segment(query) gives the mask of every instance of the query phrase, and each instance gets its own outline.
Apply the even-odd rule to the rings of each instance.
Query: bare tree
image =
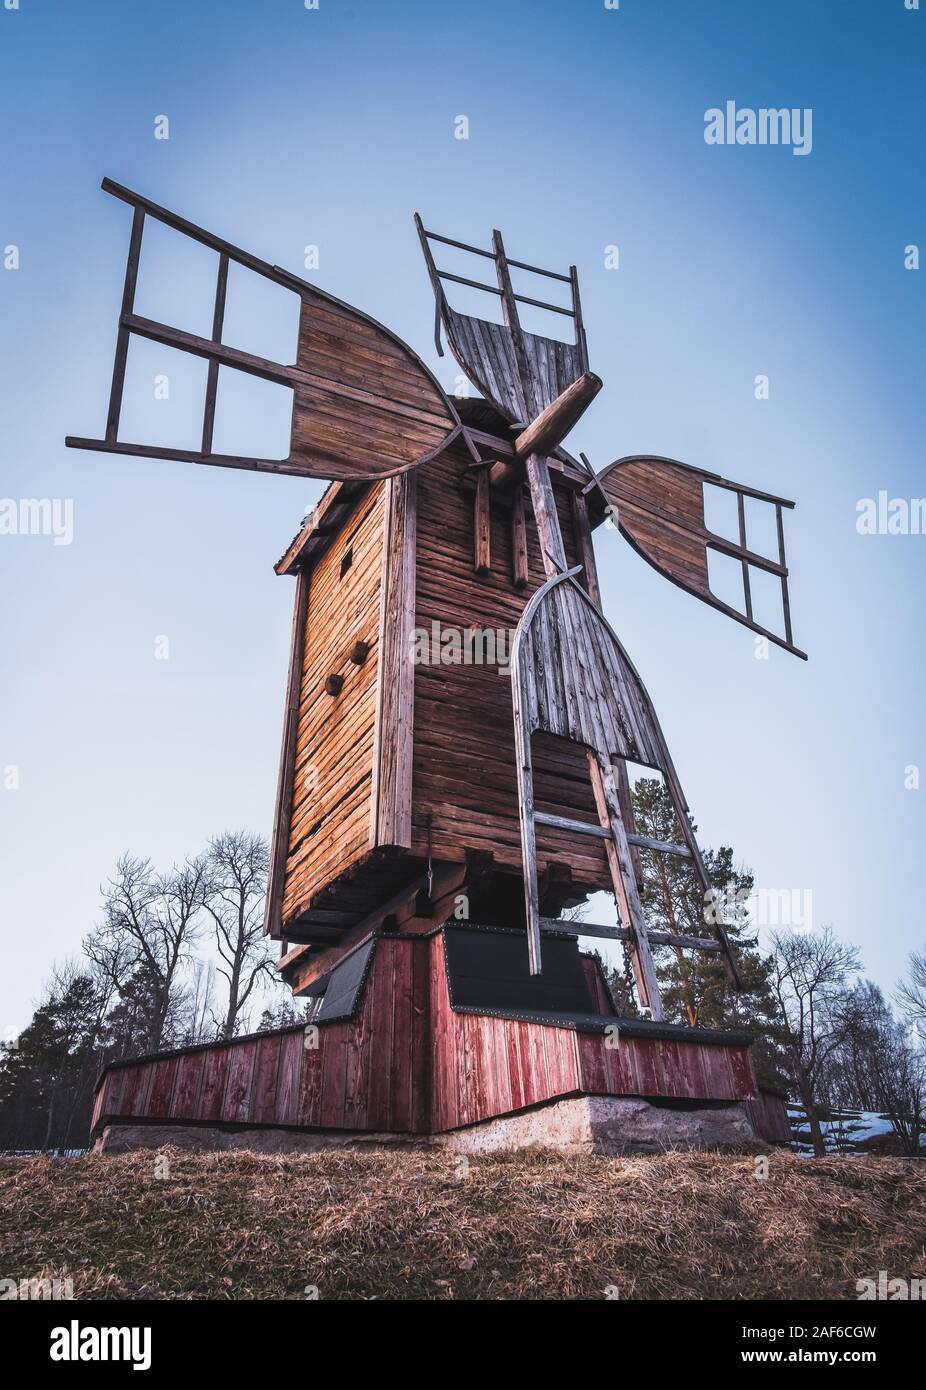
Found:
[[[872,981],[860,980],[848,996],[843,1014],[846,1025],[844,1040],[827,1061],[824,1085],[830,1100],[837,1104],[877,1112],[889,1119],[903,1152],[912,1155],[919,1154],[921,1136],[926,1129],[926,1058],[905,1024],[897,1019],[879,987]]]
[[[210,841],[207,857],[207,889],[204,900],[206,910],[212,920],[217,950],[222,962],[218,969],[229,985],[225,1019],[220,1024],[220,1035],[226,1038],[234,1036],[244,1009],[259,980],[274,978],[262,928],[269,859],[268,847],[261,837],[243,831],[226,832]]]
[[[900,982],[897,989],[896,998],[905,1022],[916,1031],[924,1046],[926,1046],[926,951],[922,954],[914,952],[909,957],[909,978]]]
[[[206,887],[206,863],[203,857],[188,859],[165,874],[154,873],[150,861],[124,854],[117,862],[115,874],[104,887],[104,921],[94,934],[98,956],[120,964],[118,968],[144,972],[151,994],[146,1041],[147,1050],[156,1051],[162,1045],[181,975],[198,932]]]
[[[889,1119],[904,1153],[910,1156],[920,1156],[922,1135],[926,1132],[926,1060],[922,1051],[912,1046],[902,1029],[896,1025],[879,1038],[873,1050],[873,1066],[876,1071],[880,1110]]]
[[[815,1156],[824,1156],[825,1148],[819,1113],[820,1096],[827,1064],[833,1053],[843,1044],[852,1022],[847,1004],[850,978],[860,969],[857,949],[839,942],[830,927],[818,932],[775,931],[771,938],[774,954],[772,982],[781,1013],[781,1035],[787,1067],[799,1099],[807,1114]]]

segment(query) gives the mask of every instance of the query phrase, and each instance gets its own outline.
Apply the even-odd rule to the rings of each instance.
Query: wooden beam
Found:
[[[544,568],[547,577],[553,577],[567,569],[565,552],[555,499],[550,479],[547,459],[538,453],[527,456],[526,468]]]
[[[667,842],[628,832],[627,838],[630,845],[663,853],[691,858],[691,852],[686,845]]]
[[[541,917],[540,922],[542,930],[557,930],[580,936],[617,940],[625,943],[631,941],[631,934],[628,928],[620,926],[608,926],[582,921],[562,921],[555,918]]]
[[[218,454],[204,454],[197,450],[181,449],[67,435],[64,442],[66,447],[93,452],[99,452],[137,458],[184,462],[261,472],[303,478],[322,478],[327,476],[320,471],[311,471],[303,461],[289,459],[267,459],[255,457]],[[357,464],[358,482],[365,465]]]
[[[528,545],[526,523],[525,496],[523,486],[518,486],[515,490],[512,503],[511,522],[512,581],[515,587],[520,589],[526,587],[529,581]]]
[[[202,454],[212,453],[219,364],[215,361],[210,361],[208,367],[202,438]],[[215,342],[221,342],[227,294],[227,284],[229,260],[227,255],[221,254],[219,261],[215,299],[212,337]]]
[[[602,824],[610,827],[610,834],[605,843],[614,890],[622,923],[630,928],[633,934],[631,953],[640,1000],[655,1021],[661,1021],[663,1014],[655,968],[649,944],[646,923],[639,897],[628,843],[610,771],[597,754],[589,749],[588,762],[596,804]]]
[[[628,841],[630,845],[630,854],[638,889],[642,892],[644,881],[643,864],[639,849],[634,843],[633,829],[635,823],[631,788],[625,758],[612,759],[612,767],[615,777],[615,785],[619,809],[628,833]]]
[[[743,558],[741,562],[746,615],[749,620],[753,620],[753,609],[748,559]],[[737,502],[739,541],[742,550],[747,551],[747,535],[746,530],[744,496],[742,492],[737,492]]]
[[[588,371],[588,354],[587,343],[579,291],[577,270],[576,266],[571,265],[569,275],[572,291],[573,305],[576,333],[576,344],[579,350],[580,359],[584,370]]]
[[[412,634],[415,622],[417,522],[416,474],[408,472],[387,481],[384,559],[383,563],[377,681],[377,697],[371,807],[370,841],[373,846],[390,845],[409,848],[412,840],[412,792],[415,665],[412,660]]]
[[[711,938],[698,937],[686,934],[678,934],[661,930],[654,930],[648,932],[648,939],[652,945],[666,945],[682,949],[695,949],[710,953],[719,953],[723,952],[723,946],[718,940]]]
[[[581,417],[603,385],[601,378],[587,372],[568,387],[530,423],[526,429],[516,437],[514,444],[516,457],[525,459],[532,453],[548,455],[559,445]]]
[[[301,573],[297,578],[294,600],[285,710],[275,812],[271,841],[271,854],[263,931],[272,937],[281,936],[281,919],[292,807],[305,633],[308,613],[309,579]]]
[[[611,939],[626,943],[633,942],[633,935],[630,930],[622,926],[608,926],[579,920],[567,921],[545,917],[540,919],[542,930],[557,930],[580,936],[604,939]],[[700,950],[709,953],[720,953],[723,949],[721,943],[714,939],[674,933],[658,929],[648,931],[648,940],[651,945]]]
[[[488,465],[478,470],[474,509],[474,566],[476,574],[483,577],[491,573],[491,503],[489,469]]]
[[[129,333],[120,320],[117,341],[105,437],[107,444],[113,444],[117,441],[129,343]],[[143,210],[136,206],[134,214],[125,274],[121,313],[122,319],[133,312],[145,215]]]
[[[422,934],[447,920],[453,909],[456,897],[473,881],[473,867],[468,863],[453,863],[434,866],[431,897],[425,886],[407,908],[396,912],[399,930],[410,935]]]
[[[571,502],[574,534],[578,561],[583,567],[581,583],[597,607],[601,609],[601,599],[587,503],[584,493],[571,492]]]
[[[362,944],[382,926],[386,919],[396,913],[409,901],[413,901],[420,890],[427,887],[428,879],[426,873],[405,886],[379,907],[359,921],[355,926],[346,931],[338,944],[309,957],[301,969],[297,959],[290,966],[283,960],[277,962],[277,971],[293,969],[294,973],[290,981],[294,994],[304,993],[309,986],[331,971],[345,956]]]
[[[535,810],[534,819],[537,824],[546,825],[573,833],[606,839],[610,838],[611,831],[603,825]]]

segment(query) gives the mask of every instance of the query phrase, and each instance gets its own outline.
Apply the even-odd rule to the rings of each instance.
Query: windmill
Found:
[[[443,980],[452,1012],[520,1021],[515,1025],[600,1031],[614,1005],[577,951],[579,934],[620,940],[630,954],[639,1000],[662,1037],[685,1034],[684,1045],[743,1049],[747,1042],[664,1024],[652,948],[713,952],[738,984],[739,971],[719,913],[700,937],[648,930],[640,902],[643,856],[668,855],[685,861],[706,895],[711,886],[667,744],[641,679],[601,609],[591,530],[608,517],[646,560],[674,583],[794,654],[781,513],[794,504],[667,458],[622,457],[597,474],[563,442],[602,387],[589,365],[576,270],[560,273],[509,258],[499,231],[484,250],[416,225],[436,300],[435,344],[442,355],[440,331],[481,398],[451,398],[410,347],[362,312],[108,179],[102,187],[134,209],[105,433],[100,438],[67,437],[73,448],[330,480],[330,488],[275,567],[297,581],[265,930],[282,944],[278,969],[297,994],[314,998],[318,1023],[338,1026],[388,999],[394,1048],[401,1014],[421,982],[381,963],[397,943],[444,942],[408,1024],[412,1040],[429,1017],[435,1056],[449,1037],[434,990]],[[191,354],[208,362],[201,435],[189,450],[121,439],[120,420],[129,350],[134,336]],[[216,254],[216,283],[211,337],[199,336],[135,313],[135,291],[146,219],[156,219]],[[292,390],[290,452],[278,459],[214,452],[219,373],[251,374]],[[295,362],[272,362],[222,341],[231,264],[272,281],[300,300]],[[414,658],[423,633],[512,631],[507,682],[490,662]],[[679,830],[673,841],[654,840],[634,829],[630,766],[655,770],[665,781]],[[441,1114],[410,1124],[388,1111],[393,1128],[452,1128],[468,1085],[451,1050],[441,1064],[449,1074],[421,1085]],[[778,633],[755,620],[750,579],[755,568],[781,581],[783,625]],[[731,1062],[733,1082],[680,1081],[657,1094],[756,1096],[750,1069]],[[620,920],[616,927],[572,922],[560,912],[602,888],[614,892]],[[773,560],[747,545],[746,500],[773,508],[779,550]],[[704,485],[733,492],[740,526],[736,542],[708,529]],[[721,600],[710,587],[709,552],[732,558],[743,576],[743,611]],[[502,320],[474,317],[451,308],[447,287],[456,283],[494,297]],[[437,267],[434,245],[492,262],[495,284]],[[565,341],[529,331],[521,322],[527,308],[557,315],[569,325]],[[555,303],[515,289],[515,275],[557,282],[569,303]],[[526,1094],[522,1038],[517,1083],[477,1117],[498,1113]],[[376,1092],[376,1064],[352,1034],[356,1065]],[[605,1084],[597,1072],[571,1088],[591,1092]],[[564,1070],[543,1094],[569,1091]]]
[[[568,569],[548,461],[602,386],[590,371],[575,266],[566,275],[508,259],[500,231],[493,231],[491,252],[426,230],[418,216],[416,222],[436,299],[438,318],[458,363],[517,432],[514,455],[523,462],[548,580],[529,602],[519,624],[513,663],[513,694],[518,763],[521,832],[531,969],[540,970],[541,943],[536,870],[535,825],[554,823],[577,834],[605,837],[614,892],[631,947],[639,994],[654,1018],[661,1017],[658,987],[638,892],[633,850],[641,848],[690,858],[706,896],[711,888],[679,783],[648,695],[619,640],[581,577],[583,566]],[[792,642],[781,508],[794,505],[672,460],[652,456],[619,458],[586,484],[584,494],[601,493],[626,538],[663,575],[768,639],[803,657]],[[535,809],[532,781],[531,734],[538,729],[586,747],[600,825],[558,819]],[[651,766],[664,775],[685,841],[681,844],[646,842],[627,828],[631,816],[626,762]],[[780,577],[785,635],[777,635],[754,621],[750,581],[751,564]],[[743,615],[711,593],[707,562],[708,547],[740,560],[746,611]],[[706,529],[703,483],[708,482],[732,490],[738,499],[739,542],[732,543]],[[775,562],[746,548],[745,497],[775,506],[779,555]],[[497,287],[437,268],[432,241],[493,261]],[[503,317],[501,324],[456,312],[448,303],[445,280],[500,297]],[[563,342],[526,331],[520,322],[520,303],[571,318],[574,342]],[[511,268],[563,282],[570,288],[569,308],[514,292]],[[486,475],[518,487],[519,471],[501,460]],[[714,923],[734,981],[740,978],[721,920]]]

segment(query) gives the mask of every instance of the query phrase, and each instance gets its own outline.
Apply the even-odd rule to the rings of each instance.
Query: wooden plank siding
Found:
[[[284,1127],[418,1134],[451,1130],[568,1095],[660,1096],[679,1100],[750,1101],[753,1118],[763,1137],[781,1139],[781,1108],[759,1098],[747,1046],[620,1036],[615,1043],[604,1034],[510,1018],[453,1011],[449,998],[442,934],[425,937],[381,936],[355,1018],[317,1026],[317,1048],[307,1047],[303,1028],[297,1027],[113,1066],[101,1077],[92,1120],[95,1132],[110,1122],[152,1122]]]
[[[418,664],[416,668],[412,835],[412,852],[426,857],[430,845],[434,859],[460,862],[469,848],[490,851],[499,866],[520,873],[521,860],[510,678],[491,664]],[[418,472],[416,628],[430,635],[435,622],[441,631],[491,630],[504,632],[508,647],[527,599],[546,580],[536,529],[529,507],[526,515],[527,584],[516,587],[511,512],[500,505],[491,507],[491,569],[487,575],[476,575],[473,563],[475,515],[472,496],[459,489],[466,460],[450,451]],[[538,739],[535,773],[537,808],[595,822],[596,812],[584,754],[577,748]],[[603,846],[546,826],[538,832],[538,865],[541,873],[551,860],[571,865],[574,880],[587,887],[606,887],[610,882]],[[554,479],[554,490],[568,561],[575,564],[576,548],[570,490]]]
[[[270,930],[287,940],[287,929],[314,909],[364,917],[401,884],[418,874],[426,857],[462,864],[470,851],[489,851],[499,869],[519,875],[521,864],[510,678],[494,665],[411,664],[411,630],[499,631],[508,645],[527,599],[546,579],[536,528],[529,505],[521,528],[512,528],[512,509],[496,498],[489,507],[489,573],[478,576],[473,563],[475,512],[472,493],[461,486],[471,463],[463,447],[453,447],[412,474],[376,483],[327,512],[323,536],[299,576],[307,591],[297,711],[291,715],[293,756],[289,810],[277,814],[285,834]],[[535,758],[536,807],[562,817],[596,821],[595,803],[582,750],[538,735]],[[539,872],[551,863],[567,865],[580,893],[610,884],[603,844],[552,826],[538,831]],[[553,469],[553,489],[569,562],[577,554],[575,493]],[[369,649],[362,666],[349,661],[358,639]],[[344,677],[339,695],[326,693],[327,678]],[[410,866],[387,854],[389,845],[406,851]],[[352,566],[340,574],[346,550],[352,549]]]
[[[369,850],[379,649],[386,483],[373,484],[339,526],[332,540],[310,573],[291,812],[282,911],[282,927],[304,910],[319,891]],[[369,649],[362,666],[354,664],[349,657],[358,639]],[[336,697],[326,692],[325,683],[330,674],[343,677],[343,687]],[[352,563],[341,572],[349,552]]]
[[[744,1103],[751,1122],[759,1138],[775,1143],[787,1144],[791,1142],[792,1134],[786,1100],[777,1094],[759,1089],[754,1098]]]

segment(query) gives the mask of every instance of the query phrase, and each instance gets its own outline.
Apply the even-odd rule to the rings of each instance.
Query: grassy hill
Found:
[[[313,1286],[321,1299],[602,1299],[610,1286],[624,1299],[855,1298],[855,1280],[886,1270],[893,1276],[926,1277],[926,1165],[889,1158],[805,1160],[785,1151],[771,1153],[769,1177],[757,1180],[753,1157],[685,1154],[615,1159],[524,1153],[467,1161],[441,1152],[379,1150],[276,1157],[240,1153],[200,1154],[168,1149],[129,1156],[0,1160],[0,1238],[4,1275],[16,1278],[73,1277],[75,1297],[92,1299],[303,1298]]]

